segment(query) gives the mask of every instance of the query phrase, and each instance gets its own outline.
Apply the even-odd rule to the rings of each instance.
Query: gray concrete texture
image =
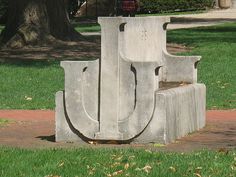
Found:
[[[133,18],[115,17],[102,17],[98,19],[101,26],[101,59],[93,61],[65,61],[60,64],[65,69],[65,91],[58,92],[56,96],[56,141],[94,141],[113,140],[131,143],[149,143],[151,142],[167,144],[189,133],[201,129],[205,124],[205,98],[206,90],[204,84],[197,84],[197,64],[200,60],[200,56],[174,56],[169,54],[166,50],[166,28],[169,21],[169,17],[137,17]]]

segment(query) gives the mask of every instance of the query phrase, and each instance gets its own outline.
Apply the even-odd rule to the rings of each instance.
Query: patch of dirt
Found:
[[[209,149],[217,150],[224,149],[228,150],[232,149],[236,149],[236,110],[229,110],[225,111],[215,110],[207,111],[207,123],[206,127],[197,132],[191,134],[185,137],[178,140],[174,143],[170,144],[166,146],[161,146],[138,144],[123,144],[119,145],[111,144],[103,144],[95,145],[97,144],[74,143],[70,142],[66,143],[59,143],[55,142],[55,115],[54,111],[30,110],[0,110],[0,117],[4,117],[9,120],[14,121],[14,122],[5,127],[0,127],[0,146],[5,146],[27,148],[49,148],[53,147],[55,148],[68,147],[66,148],[77,147],[110,148],[140,148],[149,149],[155,151],[167,151],[188,152],[196,150]]]
[[[0,61],[2,61],[12,59],[16,60],[20,59],[29,60],[46,60],[50,59],[67,60],[72,60],[91,59],[95,59],[100,58],[101,52],[101,43],[100,36],[87,36],[86,39],[88,40],[84,40],[77,42],[66,42],[58,41],[58,43],[48,46],[43,46],[25,47],[21,49],[1,49],[0,52]],[[189,51],[192,49],[183,45],[177,44],[167,44],[167,49],[169,53],[173,54],[185,52]]]

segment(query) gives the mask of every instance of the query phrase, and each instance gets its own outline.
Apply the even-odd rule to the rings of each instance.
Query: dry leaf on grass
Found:
[[[60,167],[64,166],[64,162],[62,162],[58,164],[58,167]]]
[[[123,170],[119,170],[119,171],[114,172],[111,174],[107,174],[107,177],[111,177],[119,175],[123,173]]]
[[[31,97],[25,96],[25,100],[30,101],[32,101],[32,98]]]
[[[127,163],[124,165],[124,169],[127,170],[129,167],[130,166],[129,163]]]
[[[115,176],[123,173],[123,170],[118,170],[120,171],[113,172],[113,174],[111,175]]]
[[[173,172],[176,172],[176,168],[171,166],[171,167],[168,168]]]
[[[148,165],[146,165],[146,166],[142,168],[146,173],[149,173],[151,171],[152,167]]]
[[[194,173],[194,175],[198,177],[203,177],[198,173]]]

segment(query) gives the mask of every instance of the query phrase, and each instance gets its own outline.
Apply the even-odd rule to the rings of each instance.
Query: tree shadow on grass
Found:
[[[100,36],[94,36],[90,37],[86,37],[86,40],[79,41],[77,42],[64,42],[60,41],[57,43],[50,46],[43,46],[25,47],[21,49],[4,49],[0,50],[0,61],[13,60],[67,60],[76,60],[91,59],[95,59],[100,58]]]
[[[228,23],[230,24],[225,24],[221,25],[206,27],[200,27],[188,29],[170,30],[167,34],[168,39],[166,40],[169,42],[179,43],[188,45],[193,46],[198,45],[204,43],[236,43],[236,23]]]

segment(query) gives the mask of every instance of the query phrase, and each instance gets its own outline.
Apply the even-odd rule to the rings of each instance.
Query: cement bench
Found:
[[[200,60],[200,56],[174,56],[169,54],[166,49],[166,27],[169,22],[169,18],[163,17],[137,17],[133,18],[115,17],[103,17],[98,19],[101,26],[101,59],[90,61],[63,61],[61,64],[65,71],[65,90],[57,92],[56,99],[56,141],[88,141],[113,140],[131,143],[148,143],[152,142],[161,143],[169,143],[189,133],[200,129],[205,126],[205,104],[206,90],[204,84],[197,84],[197,64]],[[183,85],[178,83],[188,83]]]

